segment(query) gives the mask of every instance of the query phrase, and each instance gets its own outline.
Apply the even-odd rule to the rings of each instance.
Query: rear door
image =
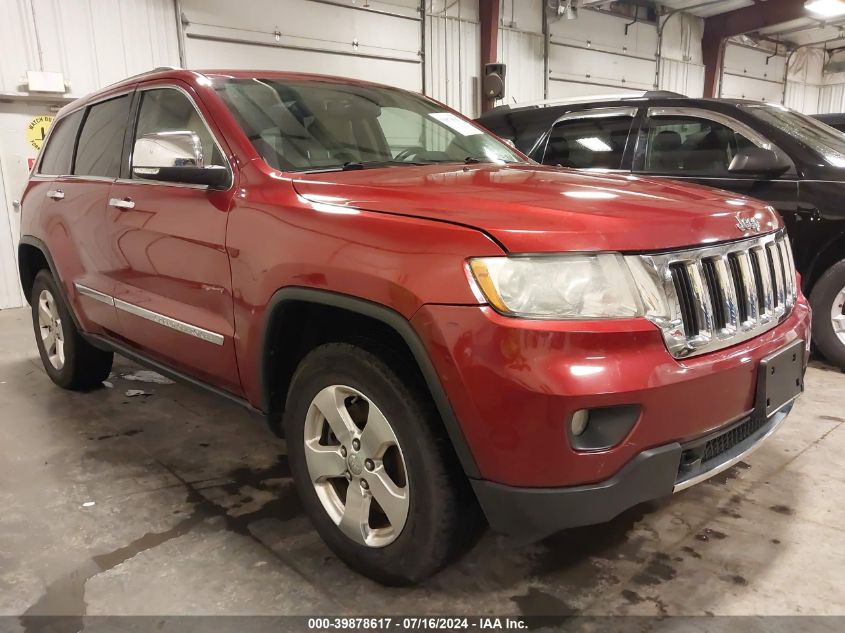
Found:
[[[49,137],[30,191],[25,200],[26,205],[41,204],[39,220],[44,239],[57,267],[66,292],[85,325],[92,323],[109,330],[116,330],[116,315],[110,300],[114,288],[113,272],[118,263],[110,243],[106,214],[109,191],[119,172],[131,100],[131,90],[113,94],[65,116],[57,122]]]
[[[761,179],[755,176],[733,174],[728,169],[735,154],[745,147],[758,146],[773,150],[786,157],[785,153],[774,145],[764,136],[744,123],[723,113],[700,108],[699,107],[650,107],[638,138],[634,159],[633,172],[655,177],[686,181],[731,191],[763,200],[775,207],[784,218],[790,232],[796,231],[795,220],[798,209],[798,179],[794,167],[781,177]]]
[[[121,178],[111,186],[108,202],[111,248],[119,256],[121,264],[114,276],[114,293],[121,336],[153,357],[227,391],[241,393],[234,351],[233,299],[229,261],[225,243],[228,214],[235,189],[233,184],[225,191],[214,190],[202,185],[151,180],[132,168],[136,142],[144,137],[148,151],[150,138],[164,144],[169,133],[194,133],[202,145],[203,166],[217,165],[233,171],[217,131],[213,128],[197,96],[188,85],[171,81],[140,84],[137,91],[134,108],[134,124],[126,151],[128,155]]]

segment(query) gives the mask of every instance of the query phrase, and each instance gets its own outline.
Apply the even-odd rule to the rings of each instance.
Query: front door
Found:
[[[109,197],[112,247],[121,259],[121,266],[115,274],[115,299],[121,336],[144,352],[178,370],[183,370],[215,386],[236,394],[241,392],[234,350],[233,302],[229,262],[225,245],[227,218],[235,187],[222,191],[187,183],[155,181],[133,169],[132,159],[140,160],[133,148],[167,152],[167,133],[195,134],[200,143],[204,166],[217,165],[232,170],[222,148],[209,126],[196,97],[186,85],[154,82],[140,85],[136,94],[136,124],[129,146],[130,161],[125,161],[123,177],[113,184]]]
[[[764,137],[743,123],[719,112],[699,108],[679,107],[653,107],[648,109],[648,117],[640,133],[634,160],[634,171],[646,175],[690,182],[731,191],[768,202],[782,214],[791,235],[797,230],[796,221],[798,211],[798,180],[794,168],[779,178],[760,179],[753,176],[732,174],[728,168],[737,151],[755,145],[784,154]]]

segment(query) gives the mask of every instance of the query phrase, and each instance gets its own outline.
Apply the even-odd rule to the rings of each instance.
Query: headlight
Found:
[[[468,265],[483,296],[496,310],[506,315],[540,319],[558,319],[562,320],[628,318],[643,315],[643,309],[630,272],[622,256],[615,253],[573,254],[548,256],[490,257],[471,259]]]

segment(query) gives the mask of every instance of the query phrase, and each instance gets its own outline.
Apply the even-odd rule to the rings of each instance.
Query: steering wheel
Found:
[[[394,160],[397,160],[401,161],[406,160],[411,157],[427,151],[425,147],[419,146],[413,146],[415,147],[410,147],[403,150],[394,157]]]

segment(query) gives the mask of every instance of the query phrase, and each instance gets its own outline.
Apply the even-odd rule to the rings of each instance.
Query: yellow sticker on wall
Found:
[[[26,128],[26,139],[35,150],[39,150],[55,117],[47,115],[43,115],[33,118]]]

